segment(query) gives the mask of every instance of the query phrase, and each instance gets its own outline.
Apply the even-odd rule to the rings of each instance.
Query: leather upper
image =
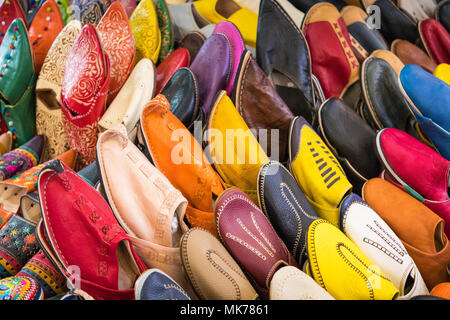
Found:
[[[257,202],[257,178],[260,167],[269,160],[265,152],[238,112],[224,90],[216,98],[208,121],[207,130],[205,134],[205,153],[212,161],[214,167],[224,181],[227,187],[234,186],[242,190],[255,202]]]
[[[213,31],[214,25],[210,23],[207,19],[199,14],[195,6],[191,3],[181,3],[179,4],[175,4],[169,5],[169,9],[174,25],[173,24],[175,41],[179,42],[187,35],[191,32],[199,32],[204,34],[205,38],[209,37]]]
[[[46,141],[42,157],[44,162],[49,160],[69,149],[69,147],[62,122],[62,116],[60,100],[64,71],[65,63],[74,42],[81,30],[81,23],[77,20],[71,20],[64,28],[55,39],[43,63],[36,85],[36,130],[38,134],[42,134],[46,137]]]
[[[293,5],[301,11],[306,13],[307,11],[311,9],[311,7],[320,2],[322,0],[289,0]],[[346,6],[346,2],[342,0],[329,0],[325,1],[321,2],[326,2],[333,4],[339,10],[344,9],[342,8]]]
[[[448,32],[450,32],[450,1],[448,0],[443,0],[439,2],[435,12],[435,16],[437,20],[438,21],[445,27]]]
[[[398,83],[398,76],[389,64],[385,60],[375,57],[369,57],[363,64],[361,70],[361,82],[363,94],[363,103],[361,113],[363,117],[374,129],[391,128],[397,128],[414,135],[418,136],[414,127],[415,117],[409,109],[407,102],[400,89]]]
[[[339,207],[342,200],[347,193],[351,192],[352,186],[347,179],[341,166],[326,145],[319,136],[303,118],[296,117],[291,124],[290,139],[290,170],[305,195],[319,216],[320,217],[329,221],[335,226],[339,226]]]
[[[312,72],[319,80],[325,96],[325,98],[336,97],[342,97],[347,89],[359,79],[359,63],[352,50],[352,46],[349,33],[342,17],[336,7],[328,3],[318,3],[311,8],[306,15],[303,24],[303,32],[308,43],[311,55]],[[321,42],[316,40],[321,38]]]
[[[55,39],[64,27],[64,23],[57,5],[54,0],[46,0],[40,7],[29,28],[28,32],[30,41],[34,55],[34,60],[36,73],[39,74],[47,54]]]
[[[258,295],[239,265],[218,239],[214,237],[208,231],[198,228],[192,228],[184,234],[181,240],[181,255],[184,267],[194,288],[200,299],[215,300],[255,300]]]
[[[230,97],[231,96],[235,82],[235,80],[238,70],[241,59],[242,54],[244,53],[245,47],[244,41],[240,32],[237,28],[232,22],[226,21],[221,21],[216,25],[214,29],[213,34],[218,33],[224,34],[228,39],[230,43],[231,47],[232,59],[232,68],[229,79],[227,85],[225,89]]]
[[[404,64],[396,54],[389,50],[376,50],[369,56],[373,56],[384,60],[390,65],[397,75],[399,75],[401,71],[404,66]],[[403,40],[396,40],[399,41],[405,41]]]
[[[181,267],[179,252],[179,240],[183,232],[187,231],[187,226],[183,223],[187,202],[181,194],[158,169],[153,166],[149,161],[127,137],[124,125],[119,125],[101,134],[97,143],[97,159],[101,174],[103,187],[109,204],[116,218],[131,240],[136,251],[148,267],[161,269],[168,274],[188,291],[188,284],[185,280],[185,275]],[[130,202],[130,197],[137,200]]]
[[[147,58],[156,63],[158,59],[161,46],[161,34],[159,28],[157,16],[152,0],[141,0],[129,19],[132,34],[136,42],[136,54],[135,61],[137,62],[143,58]]]
[[[167,57],[174,49],[174,44],[175,46],[173,27],[172,21],[168,7],[165,0],[156,0],[154,3],[156,12],[158,17],[158,22],[161,35],[161,47],[158,58],[159,62],[164,61]]]
[[[434,76],[440,79],[450,85],[450,64],[448,64],[442,63],[444,64],[439,64],[436,68],[433,73]]]
[[[277,233],[284,242],[300,266],[306,262],[307,254],[306,240],[308,228],[313,221],[319,218],[317,214],[288,170],[278,162],[270,161],[261,167],[258,177],[258,192],[259,204],[263,213],[267,216]]]
[[[260,138],[265,134],[267,135],[267,152],[272,158],[277,157],[282,162],[286,161],[288,156],[287,145],[290,123],[294,116],[289,108],[278,94],[272,85],[270,80],[260,68],[250,52],[246,51],[241,60],[237,75],[235,87],[232,98],[237,110],[251,130],[252,129],[257,130],[257,137]],[[272,137],[272,129],[278,130],[278,139]]]
[[[320,219],[313,222],[309,228],[308,235],[308,249],[310,265],[307,271],[316,281],[321,286],[325,289],[335,298],[339,300],[392,300],[398,298],[399,292],[392,283],[381,270],[375,266],[371,260],[349,239],[337,228],[325,220]]]
[[[119,1],[114,1],[109,7],[96,27],[104,52],[109,56],[110,66],[110,79],[108,89],[108,97],[107,104],[111,103],[123,86],[134,66],[134,60],[136,52],[135,43],[128,20],[126,13]]]
[[[260,210],[243,191],[236,188],[231,188],[224,191],[216,202],[215,209],[216,223],[218,232],[223,243],[247,273],[256,290],[260,295],[263,300],[268,298],[270,282],[276,270],[283,266],[292,266],[297,267],[295,260],[275,231],[269,221]]]
[[[412,43],[416,43],[419,38],[416,21],[397,7],[392,0],[360,0],[363,7],[366,11],[371,5],[375,5],[380,8],[379,12],[381,16],[379,23],[380,30],[386,41],[390,43],[397,39],[402,39],[410,41]]]
[[[134,251],[130,239],[117,221],[107,203],[95,189],[73,171],[56,159],[51,162],[39,173],[38,187],[42,210],[42,219],[38,227],[38,237],[42,248],[58,269],[66,278],[70,277],[69,266],[76,265],[80,268],[81,276],[80,282],[81,290],[85,291],[96,299],[133,299],[134,295],[133,289],[134,281],[146,268],[144,264]],[[78,250],[80,243],[84,243],[83,250]]]
[[[279,269],[274,275],[270,284],[270,300],[335,300],[332,296],[315,282],[312,278],[297,268],[291,266],[287,266]]]
[[[6,33],[0,46],[0,105],[3,118],[5,119],[9,129],[13,134],[13,146],[17,147],[23,144],[35,135],[35,97],[34,92],[36,77],[33,62],[33,53],[31,49],[26,27],[22,19],[16,18],[10,25]]]
[[[414,65],[406,65],[400,74],[398,82],[406,96],[410,107],[417,119],[421,128],[427,136],[445,158],[450,159],[450,118],[447,111],[450,103],[450,86],[443,81],[428,73],[419,67]],[[441,97],[438,99],[432,99],[436,96]]]
[[[216,33],[209,37],[202,46],[195,59],[191,64],[190,68],[195,75],[197,80],[199,96],[199,104],[206,119],[210,112],[215,97],[219,91],[225,89],[230,78],[232,70],[232,50],[231,45],[227,37],[223,34]],[[204,71],[208,69],[208,73]]]
[[[256,49],[256,58],[258,63],[261,68],[270,78],[280,96],[289,107],[294,115],[301,115],[311,122],[314,116],[314,95],[312,87],[311,72],[311,58],[309,52],[308,45],[302,33],[283,8],[274,0],[261,0],[258,22],[258,33]]]
[[[340,223],[341,229],[376,266],[391,280],[394,285],[400,292],[399,299],[408,300],[412,297],[418,295],[425,295],[429,293],[417,267],[398,237],[386,223],[356,194],[352,194],[344,200],[341,208]]]
[[[413,64],[417,65],[429,72],[432,73],[435,69],[437,65],[430,56],[417,46],[406,40],[399,39],[392,42],[391,47],[391,51],[396,55],[397,55],[404,65]]]
[[[322,136],[330,149],[333,150],[337,158],[344,168],[347,175],[353,186],[359,190],[361,189],[363,183],[369,179],[375,177],[380,173],[381,167],[379,162],[375,153],[375,140],[376,134],[374,130],[366,123],[347,105],[341,100],[337,98],[331,98],[322,105],[319,110],[319,125]]]
[[[117,95],[101,118],[98,123],[100,131],[104,131],[113,127],[121,123],[125,126],[128,133],[129,138],[133,141],[136,136],[139,119],[140,114],[144,107],[153,97],[155,90],[155,68],[153,62],[149,59],[144,58],[137,63],[127,80]]]
[[[0,45],[3,40],[5,36],[7,30],[9,26],[14,19],[19,18],[26,22],[23,10],[17,0],[8,0],[3,2],[0,7],[0,12],[2,12],[1,20],[0,25]]]
[[[213,199],[218,196],[224,189],[223,182],[219,176],[209,164],[207,159],[203,153],[200,145],[177,117],[170,112],[171,107],[164,96],[158,95],[143,110],[141,116],[141,127],[142,139],[150,158],[154,164],[184,196],[188,201],[186,216],[188,221],[192,227],[201,227],[215,235],[215,229],[213,213]]]
[[[63,118],[63,123],[69,144],[71,148],[80,153],[81,159],[84,166],[95,160],[95,147],[97,139],[97,124],[99,119],[104,113],[110,76],[109,58],[102,48],[100,39],[95,29],[91,24],[87,24],[82,29],[79,35],[73,45],[66,61],[62,86],[61,97],[61,102]]]
[[[363,198],[389,226],[401,240],[403,244],[417,266],[429,290],[439,283],[449,281],[449,276],[447,270],[447,266],[450,260],[450,244],[444,232],[444,221],[424,205],[392,184],[379,178],[374,178],[365,183],[362,193]],[[404,221],[408,221],[407,225]]]
[[[437,0],[398,0],[397,3],[399,8],[407,13],[417,21],[421,21],[434,16],[435,10],[437,6],[436,4]]]
[[[419,30],[421,39],[424,46],[429,55],[437,64],[444,63],[450,63],[450,34],[444,27],[444,26],[434,19],[427,19],[419,22]]]
[[[183,67],[175,72],[161,91],[161,93],[168,101],[170,105],[170,110],[183,124],[187,128],[192,124],[201,110],[199,110],[199,102],[197,82],[196,78],[192,71],[188,68]]]
[[[341,11],[341,15],[347,27],[354,52],[360,62],[361,62],[375,50],[387,50],[388,48],[386,43],[381,34],[375,29],[371,29],[367,23],[368,16],[366,12],[360,8],[355,6],[347,6]]]
[[[135,291],[135,300],[190,300],[189,296],[180,285],[175,282],[172,278],[162,271],[158,269],[154,268],[148,270],[141,275],[136,282]]]
[[[71,5],[75,7],[74,14],[74,18],[81,21],[82,25],[90,24],[96,27],[103,15],[111,4],[111,0],[71,0]]]
[[[177,70],[184,67],[188,67],[190,63],[190,58],[189,51],[184,48],[179,48],[171,53],[164,61],[160,63],[156,69],[156,94],[159,94],[166,85],[169,80]]]
[[[445,231],[448,237],[450,234],[450,202],[448,192],[449,183],[448,178],[450,171],[450,162],[441,156],[433,150],[400,130],[388,129],[378,132],[377,139],[377,151],[379,156],[390,175],[397,182],[409,193],[422,202],[437,214],[446,222]]]

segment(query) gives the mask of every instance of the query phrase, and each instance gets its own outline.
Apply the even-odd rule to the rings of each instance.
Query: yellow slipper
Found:
[[[226,1],[212,0],[198,0],[193,3],[200,15],[207,19],[210,23],[216,24],[225,20],[234,23],[241,33],[247,45],[254,48],[256,47],[256,41],[258,17],[256,13],[251,10],[241,6],[233,0]],[[223,15],[229,16],[227,18]]]
[[[433,74],[438,78],[450,85],[450,65],[445,63],[442,63],[437,66]]]
[[[143,58],[151,59],[155,64],[158,59],[161,46],[161,36],[156,11],[152,0],[142,0],[133,12],[129,21],[131,28],[132,34],[135,39],[136,45],[136,50],[135,63],[136,63]]]
[[[289,139],[289,148],[290,170],[315,210],[320,217],[327,220],[337,227],[339,226],[340,205],[345,196],[351,193],[352,187],[338,161],[327,146],[304,118],[300,117],[296,117],[291,124]]]

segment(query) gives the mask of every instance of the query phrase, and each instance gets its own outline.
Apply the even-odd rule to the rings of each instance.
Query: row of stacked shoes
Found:
[[[303,300],[307,299],[370,300],[450,299],[450,112],[450,0],[401,1],[381,0],[342,1],[284,0],[202,0],[187,2],[180,0],[103,1],[3,0],[1,9],[0,43],[0,296],[4,299],[103,299]]]

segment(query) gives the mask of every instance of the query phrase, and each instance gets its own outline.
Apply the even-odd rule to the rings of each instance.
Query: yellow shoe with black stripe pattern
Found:
[[[296,117],[291,124],[289,138],[289,154],[290,170],[299,185],[317,213],[320,217],[327,220],[337,227],[339,227],[339,211],[340,205],[345,196],[351,193],[352,189],[352,185],[348,180],[340,164],[323,141],[304,118],[300,117]]]

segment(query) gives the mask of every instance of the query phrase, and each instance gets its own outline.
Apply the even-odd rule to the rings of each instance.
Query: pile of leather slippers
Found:
[[[0,0],[0,300],[429,300],[450,299],[450,0],[90,0]]]

